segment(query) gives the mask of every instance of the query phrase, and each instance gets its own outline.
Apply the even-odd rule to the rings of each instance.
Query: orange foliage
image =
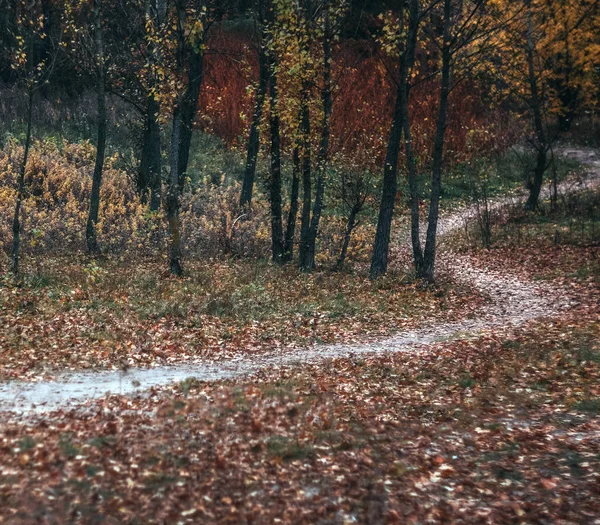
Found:
[[[389,73],[372,42],[362,41],[343,41],[336,47],[334,55],[333,76],[335,86],[333,112],[331,119],[331,154],[337,154],[365,168],[376,169],[383,164],[396,91]],[[245,146],[248,125],[254,102],[252,90],[247,87],[257,80],[258,68],[255,45],[247,35],[228,32],[220,28],[212,33],[206,58],[206,81],[201,94],[200,111],[203,117],[201,124],[202,128],[217,135],[230,145]],[[472,130],[489,129],[489,134],[478,134],[477,151],[493,148],[493,142],[508,137],[505,132],[494,133],[498,123],[503,120],[498,110],[491,110],[482,104],[479,87],[471,83],[463,83],[453,90],[450,100],[446,152],[449,163],[467,160],[474,145],[469,142],[473,138]],[[411,93],[411,114],[413,119],[415,151],[424,169],[430,156],[439,96],[438,81],[436,77],[415,86]]]
[[[201,128],[217,135],[229,145],[245,142],[247,123],[246,115],[252,115],[253,96],[248,87],[258,76],[258,64],[254,44],[245,33],[228,33],[220,27],[211,33],[205,58],[205,76],[199,102],[200,124]]]

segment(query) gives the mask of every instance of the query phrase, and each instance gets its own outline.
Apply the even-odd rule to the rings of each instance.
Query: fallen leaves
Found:
[[[477,294],[467,288],[443,284],[429,291],[397,282],[404,276],[390,276],[375,285],[361,275],[321,273],[306,275],[293,268],[281,269],[251,261],[238,261],[190,264],[189,277],[181,281],[159,278],[162,261],[124,261],[107,259],[97,263],[102,269],[91,283],[78,260],[52,259],[29,271],[45,276],[45,286],[4,287],[0,305],[0,377],[38,380],[52,375],[55,371],[108,368],[148,367],[196,360],[209,361],[276,351],[285,351],[320,343],[347,343],[364,342],[413,327],[426,319],[452,320],[467,314],[482,301]]]
[[[197,382],[164,388],[137,398],[111,397],[76,411],[62,411],[42,420],[25,422],[6,419],[0,433],[0,447],[5,458],[0,476],[0,492],[5,503],[0,514],[10,521],[27,523],[27,517],[41,512],[85,522],[92,515],[107,520],[137,519],[147,523],[188,521],[313,523],[317,521],[398,522],[506,523],[543,521],[588,522],[599,517],[600,421],[595,413],[578,410],[575,401],[594,394],[600,383],[600,360],[589,359],[599,352],[600,315],[580,324],[575,317],[492,333],[476,340],[442,343],[427,353],[339,359],[319,365],[266,370],[247,380],[212,384]],[[586,347],[587,360],[578,358]]]

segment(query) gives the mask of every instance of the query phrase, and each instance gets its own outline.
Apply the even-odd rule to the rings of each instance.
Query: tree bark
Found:
[[[265,0],[260,0],[258,9],[259,11],[260,37],[258,54],[259,64],[259,80],[257,88],[255,104],[248,142],[247,153],[243,182],[240,198],[240,207],[249,206],[252,199],[256,168],[260,144],[259,127],[261,121],[269,76],[269,66],[268,59],[265,48],[266,35],[264,34],[265,28]]]
[[[152,211],[157,211],[160,207],[161,193],[161,149],[160,126],[158,120],[158,116],[160,108],[159,104],[153,95],[148,95],[146,119],[144,130],[142,156],[140,164],[140,172],[138,182],[138,190],[142,196],[143,201],[146,202],[148,191],[150,198],[149,206]]]
[[[31,141],[32,122],[33,92],[30,88],[28,95],[27,122],[27,130],[23,158],[20,166],[16,201],[12,227],[13,239],[11,255],[12,263],[12,273],[16,279],[19,273],[20,234],[21,227],[20,222],[20,216],[25,187],[25,177]]]
[[[276,63],[272,59],[270,78],[270,129],[271,133],[270,192],[272,243],[272,259],[275,264],[282,264],[284,261],[284,247],[282,217],[281,176],[280,128],[280,120],[278,108],[278,93]]]
[[[330,5],[329,0],[325,0],[323,7],[325,14],[325,23],[323,39],[323,83],[322,94],[323,112],[321,137],[317,168],[317,183],[315,195],[315,200],[306,241],[306,251],[300,262],[300,267],[305,271],[314,271],[315,263],[316,242],[323,205],[325,188],[325,173],[328,160],[330,133],[330,120],[332,109],[331,76],[331,42]]]
[[[298,147],[295,147],[293,154],[293,170],[290,199],[290,207],[287,220],[284,250],[284,261],[289,262],[293,260],[294,241],[296,224],[298,211],[299,183],[300,161]]]
[[[190,50],[188,74],[188,84],[187,89],[181,102],[181,136],[179,146],[179,183],[182,190],[184,181],[183,178],[187,170],[189,159],[189,155],[194,124],[197,111],[199,95],[203,79],[203,64],[204,54],[201,47],[202,43]]]
[[[527,57],[529,84],[531,95],[530,104],[534,122],[536,158],[536,167],[534,171],[534,177],[529,196],[525,206],[526,210],[535,210],[537,207],[547,161],[547,151],[548,149],[543,121],[542,110],[535,68],[534,55],[535,47],[533,39],[533,17],[531,7],[531,1],[527,0],[528,27],[527,34]]]
[[[426,241],[423,259],[423,264],[419,276],[428,281],[433,281],[436,253],[437,229],[439,214],[439,202],[441,191],[444,145],[447,118],[448,102],[450,87],[451,59],[451,37],[450,33],[451,21],[451,0],[444,0],[444,19],[440,101],[436,126],[432,164],[431,193]]]
[[[342,248],[334,269],[336,271],[342,270],[344,265],[351,236],[354,229],[358,223],[356,218],[360,210],[360,206],[354,206],[351,210],[349,215],[345,234],[343,243]]]
[[[159,120],[160,104],[150,89],[147,100],[142,151],[138,184],[138,189],[145,203],[149,193],[150,200],[149,206],[152,211],[160,210],[161,196],[161,173],[162,167],[161,134]],[[154,21],[157,27],[162,31],[166,20],[166,0],[146,0],[146,16]],[[161,63],[161,55],[160,46],[153,44],[150,48],[154,63]],[[149,74],[148,81],[150,86],[157,88],[157,79]]]
[[[536,165],[534,169],[534,175],[528,198],[525,205],[525,209],[531,211],[537,209],[545,172],[547,167],[547,153],[545,148],[536,148]]]
[[[423,263],[423,253],[420,236],[419,195],[416,166],[412,145],[411,121],[409,111],[409,85],[408,74],[414,63],[419,24],[419,0],[410,0],[410,10],[409,29],[407,39],[407,67],[402,79],[400,87],[403,91],[401,99],[404,131],[406,163],[410,194],[411,216],[411,242],[413,254],[413,262],[417,275],[422,271]]]
[[[387,271],[391,226],[397,190],[397,173],[401,134],[403,125],[401,107],[401,94],[398,90],[392,124],[388,140],[387,150],[384,169],[382,194],[370,268],[370,278],[375,279]]]
[[[301,229],[299,249],[299,267],[304,268],[308,266],[309,252],[309,241],[311,217],[312,199],[312,186],[311,133],[310,110],[309,105],[310,87],[308,79],[303,78],[301,88],[301,95],[300,110],[301,114],[300,125],[300,134],[302,138],[301,150],[302,168],[303,196],[301,220]],[[298,3],[299,7],[299,15],[304,25],[304,29],[307,33],[307,39],[312,25],[311,19],[313,6],[311,0],[302,0]],[[309,54],[309,45],[306,40],[302,50],[303,54]]]
[[[194,121],[196,116],[198,100],[203,78],[203,44],[204,34],[194,44],[186,43],[186,37],[184,33],[185,11],[185,6],[180,1],[177,6],[178,12],[178,64],[179,72],[182,76],[187,61],[187,85],[185,90],[174,105],[170,155],[170,174],[166,210],[171,240],[169,253],[170,261],[169,267],[172,275],[179,276],[183,275],[180,225],[179,217],[180,197],[183,190],[188,163]]]
[[[171,141],[170,162],[170,173],[169,182],[166,199],[166,213],[170,236],[171,239],[169,253],[169,268],[171,275],[179,276],[183,276],[183,268],[181,262],[181,242],[179,222],[180,171],[179,164],[179,146],[181,139],[181,113],[178,106],[174,106],[173,125]]]
[[[97,101],[97,142],[96,155],[90,199],[90,205],[86,229],[86,240],[88,253],[93,254],[98,253],[99,249],[97,238],[96,225],[98,221],[101,188],[106,146],[107,117],[106,112],[105,77],[105,72],[103,40],[103,35],[101,23],[100,9],[97,1],[94,5],[94,16],[95,22],[94,35],[94,39],[97,67],[96,79]]]
[[[303,201],[302,200],[301,232],[299,250],[299,267],[305,267],[308,255],[310,223],[312,200],[312,184],[311,161],[310,126],[310,116],[308,102],[308,86],[304,84],[302,90],[301,115],[300,130],[302,138],[302,150],[301,154],[302,166]]]

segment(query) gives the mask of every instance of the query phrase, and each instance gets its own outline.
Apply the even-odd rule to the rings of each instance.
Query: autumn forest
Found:
[[[600,0],[0,0],[0,523],[174,523],[406,524],[437,523],[600,523],[600,110]]]

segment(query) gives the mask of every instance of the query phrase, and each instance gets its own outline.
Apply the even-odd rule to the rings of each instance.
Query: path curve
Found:
[[[466,282],[488,296],[490,300],[477,318],[450,323],[428,325],[376,342],[358,345],[319,345],[303,349],[235,359],[216,363],[181,364],[144,369],[133,369],[124,374],[119,371],[110,371],[67,373],[59,375],[56,380],[33,383],[14,381],[0,384],[0,410],[24,414],[42,413],[58,409],[81,407],[84,402],[93,400],[108,394],[131,394],[194,377],[202,381],[215,381],[249,375],[262,369],[314,362],[331,358],[422,350],[437,342],[465,337],[473,337],[485,331],[502,326],[517,326],[535,318],[552,315],[569,308],[567,293],[543,283],[526,281],[509,273],[501,273],[477,267],[470,257],[447,251],[440,253],[439,266],[450,272],[455,280]],[[575,158],[586,165],[590,175],[586,182],[570,181],[561,188],[562,192],[578,191],[600,183],[600,155],[590,150],[563,149],[560,154]],[[463,227],[465,220],[472,220],[475,214],[473,208],[443,216],[439,226],[439,234],[444,235]],[[497,209],[515,201],[515,196],[497,199],[491,206]]]

